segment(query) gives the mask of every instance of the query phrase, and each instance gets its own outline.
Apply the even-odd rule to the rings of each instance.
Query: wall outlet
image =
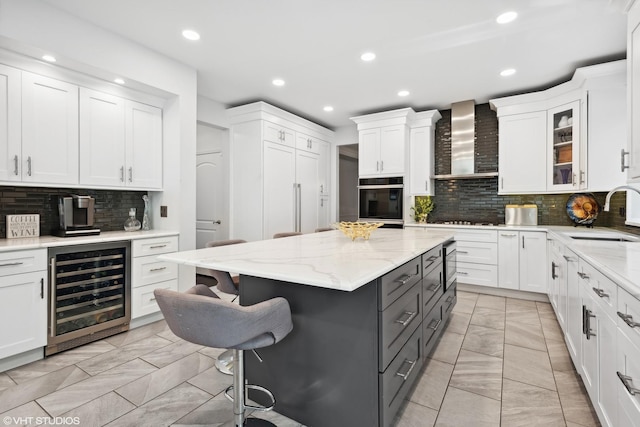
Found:
[[[167,206],[160,206],[160,216],[163,217],[167,217],[168,215],[167,210]]]

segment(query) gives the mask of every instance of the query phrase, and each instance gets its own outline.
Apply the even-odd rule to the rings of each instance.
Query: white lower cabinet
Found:
[[[579,365],[575,361],[580,360],[582,352],[581,342],[582,332],[582,314],[578,271],[579,267],[578,258],[573,252],[563,247],[563,256],[567,262],[566,273],[567,278],[566,285],[566,317],[563,331],[565,331],[565,341],[578,373],[581,372]]]
[[[0,330],[0,359],[45,346],[47,342],[47,300],[48,296],[47,261],[46,249],[31,250],[0,253],[0,321],[3,326]]]
[[[613,393],[618,401],[618,426],[623,427],[640,427],[640,348],[634,345],[631,340],[626,334],[622,332],[625,329],[617,329],[617,357],[616,362],[615,377],[617,393]]]
[[[498,246],[497,231],[488,229],[468,229],[452,229],[448,231],[455,232],[455,238],[457,245],[456,253],[457,255],[456,265],[458,281],[460,283],[478,285],[483,286],[496,287],[498,280]]]
[[[500,231],[498,235],[498,287],[523,290],[533,292],[546,293],[547,283],[545,270],[539,267],[540,260],[546,259],[546,232]]]
[[[178,237],[174,236],[132,240],[132,285],[131,294],[132,320],[159,311],[153,291],[160,288],[178,290],[178,269],[175,263],[158,260],[156,256],[178,251]]]

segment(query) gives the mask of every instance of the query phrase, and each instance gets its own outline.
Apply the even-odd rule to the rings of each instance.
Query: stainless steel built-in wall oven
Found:
[[[50,295],[48,314],[48,342],[44,352],[46,356],[128,330],[131,316],[130,291],[130,242],[120,242],[67,246],[49,249],[49,273]]]
[[[373,221],[382,222],[387,226],[396,226],[400,228],[403,226],[403,177],[392,177],[390,178],[364,178],[359,180],[358,192],[359,196],[359,221]]]

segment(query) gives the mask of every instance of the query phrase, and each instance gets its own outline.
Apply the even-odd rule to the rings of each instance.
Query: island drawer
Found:
[[[421,279],[422,275],[421,266],[421,257],[417,257],[412,260],[384,275],[380,278],[379,295],[379,309],[383,310],[396,300]]]
[[[416,283],[413,287],[382,312],[379,312],[380,338],[380,347],[379,370],[384,371],[391,361],[406,342],[414,331],[422,321],[422,305],[421,300],[422,288],[421,283]]]
[[[441,265],[443,260],[442,253],[442,246],[438,244],[438,246],[430,250],[422,255],[423,273],[423,277],[426,275],[439,265]]]
[[[422,339],[421,328],[418,328],[411,336],[409,340],[391,363],[385,372],[379,374],[381,391],[379,396],[380,402],[380,426],[390,426],[412,385],[418,377],[423,363],[422,346]]]
[[[444,288],[443,285],[443,272],[442,268],[434,268],[422,279],[423,295],[423,316],[427,316],[430,310],[436,305],[443,293]]]
[[[455,305],[457,301],[457,282],[453,282],[453,284],[449,286],[446,292],[443,297],[442,304],[442,315],[443,321],[446,321],[450,313]]]
[[[424,349],[423,353],[424,357],[427,357],[431,351],[435,343],[442,332],[444,325],[442,322],[442,301],[437,301],[437,303],[426,316],[423,321],[422,330]]]
[[[162,237],[143,239],[136,239],[132,241],[132,256],[134,257],[165,254],[178,251],[178,236],[169,236],[167,237]]]
[[[148,257],[139,257],[133,259],[132,272],[132,286],[133,288],[178,278],[178,265],[175,263],[158,260],[156,256],[150,256]]]

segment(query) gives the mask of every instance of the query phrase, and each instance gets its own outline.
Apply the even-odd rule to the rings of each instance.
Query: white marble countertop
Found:
[[[102,232],[100,235],[88,236],[61,237],[48,235],[44,236],[29,238],[7,239],[0,239],[0,252],[43,248],[108,242],[170,236],[178,235],[178,231],[150,230],[148,231],[140,231],[130,232],[120,231]]]
[[[544,231],[550,233],[587,262],[636,298],[640,300],[640,236],[605,227],[595,227],[591,228],[567,226],[510,226],[500,225],[488,226],[441,224],[423,224],[411,223],[405,225],[413,228],[436,229],[444,228],[449,229],[491,229],[502,230],[507,229],[517,231]],[[569,236],[576,234],[586,236],[619,235],[636,241],[628,242],[574,239]]]
[[[200,267],[233,272],[246,275],[345,291],[353,291],[454,236],[451,232],[420,228],[408,229],[382,229],[374,230],[369,240],[357,239],[353,241],[337,230],[276,239],[257,241],[242,244],[208,248],[163,255],[159,259]]]

